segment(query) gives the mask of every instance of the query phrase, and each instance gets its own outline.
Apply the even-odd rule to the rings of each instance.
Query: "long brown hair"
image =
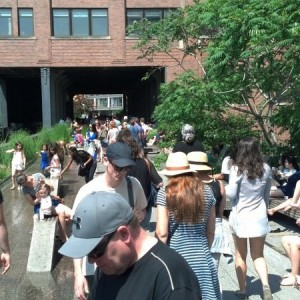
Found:
[[[185,223],[194,224],[198,223],[203,216],[205,205],[203,188],[204,184],[196,177],[192,174],[185,174],[172,177],[169,181],[165,189],[166,195],[167,207],[174,215],[176,223]]]

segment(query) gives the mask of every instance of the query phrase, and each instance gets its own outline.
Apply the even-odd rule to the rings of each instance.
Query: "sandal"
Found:
[[[248,300],[249,299],[246,293],[241,293],[240,291],[236,291],[235,294],[235,295],[237,299]]]

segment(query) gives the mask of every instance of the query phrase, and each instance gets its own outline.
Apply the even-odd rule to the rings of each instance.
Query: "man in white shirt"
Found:
[[[72,211],[74,213],[78,205],[84,197],[92,192],[105,191],[121,194],[129,203],[140,222],[144,220],[147,205],[147,201],[142,187],[138,180],[133,177],[126,177],[126,174],[130,167],[135,164],[131,157],[131,149],[127,144],[120,142],[109,144],[106,153],[106,157],[104,157],[103,163],[107,170],[103,174],[81,187],[75,199]],[[86,257],[82,259],[74,259],[74,291],[76,296],[80,299],[86,299],[85,293],[89,293],[91,288],[95,269],[95,265],[88,263]]]

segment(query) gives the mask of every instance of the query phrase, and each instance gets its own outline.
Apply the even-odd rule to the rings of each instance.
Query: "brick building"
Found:
[[[73,106],[72,99],[75,94],[124,94],[125,114],[132,114],[149,118],[157,101],[157,97],[160,83],[170,81],[181,69],[167,56],[161,54],[156,56],[153,62],[136,58],[141,54],[132,48],[136,42],[136,37],[126,35],[126,25],[145,17],[149,20],[155,21],[162,18],[172,9],[184,6],[189,1],[179,0],[154,0],[150,1],[142,0],[105,0],[101,1],[83,0],[74,1],[66,0],[0,0],[0,126],[5,127],[18,124],[30,129],[39,125],[50,126],[67,117],[72,117]],[[146,81],[141,81],[142,77],[154,67],[161,67]],[[185,61],[187,68],[192,67],[192,61]],[[175,53],[180,59],[181,52]]]

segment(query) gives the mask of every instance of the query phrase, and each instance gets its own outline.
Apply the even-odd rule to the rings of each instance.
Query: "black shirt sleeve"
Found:
[[[3,203],[3,196],[1,190],[0,191],[0,204]]]

